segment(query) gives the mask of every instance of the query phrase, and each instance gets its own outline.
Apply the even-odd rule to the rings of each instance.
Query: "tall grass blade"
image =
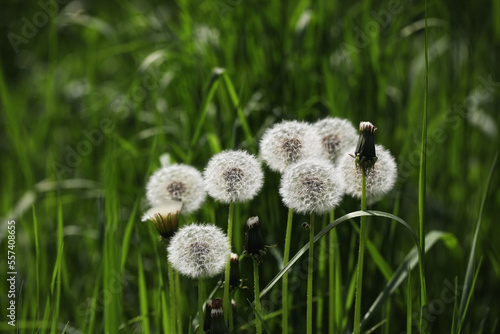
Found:
[[[461,322],[464,317],[466,310],[466,304],[468,299],[471,292],[472,281],[474,268],[474,260],[477,244],[478,237],[481,226],[482,218],[485,204],[488,192],[496,165],[498,158],[498,150],[493,159],[493,160],[485,188],[483,194],[478,217],[469,258],[465,276],[465,280],[460,305],[458,318]],[[461,324],[458,329],[460,332]]]
[[[369,210],[367,211],[358,211],[352,212],[341,217],[337,219],[329,224],[318,233],[314,236],[314,243],[318,241],[322,237],[327,234],[330,230],[342,223],[351,219],[363,216],[376,216],[395,220],[402,225],[408,230],[409,230],[418,249],[419,249],[418,244],[419,245],[417,236],[413,230],[404,220],[389,213],[378,211],[373,211]],[[309,248],[309,244],[307,244],[302,247],[290,261],[268,284],[261,292],[261,298],[267,294],[272,288],[291,267],[307,252]]]
[[[408,274],[408,269],[413,269],[419,260],[419,253],[414,246],[407,255],[403,262],[395,271],[392,277],[378,296],[365,315],[362,322],[361,327],[372,318],[375,313],[387,300],[396,290],[401,285]],[[456,242],[450,242],[446,239],[455,239],[453,234],[440,231],[430,231],[426,237],[426,251],[430,249],[437,241],[442,240],[447,246],[454,245],[455,248],[457,244]]]

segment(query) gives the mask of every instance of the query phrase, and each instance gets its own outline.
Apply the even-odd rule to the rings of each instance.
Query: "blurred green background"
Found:
[[[372,209],[394,212],[418,230],[418,176],[424,94],[424,1],[246,1],[242,0],[168,1],[3,1],[0,16],[1,41],[0,118],[1,249],[7,250],[6,220],[15,219],[18,296],[18,322],[21,333],[45,332],[89,333],[112,332],[165,332],[160,298],[167,280],[165,247],[158,242],[153,231],[139,221],[145,208],[144,187],[149,175],[160,166],[159,156],[168,152],[172,161],[188,163],[202,170],[212,155],[223,149],[238,148],[258,154],[258,143],[264,130],[280,120],[298,119],[312,122],[331,115],[350,119],[355,125],[368,119],[378,127],[377,142],[389,148],[398,161],[399,177],[395,190]],[[429,88],[426,229],[447,231],[456,237],[433,247],[425,260],[429,301],[440,300],[448,281],[462,283],[490,165],[499,146],[500,40],[500,1],[437,1],[428,1]],[[499,176],[495,172],[487,198],[476,256],[482,262],[464,332],[473,333],[498,331],[500,262],[500,248],[495,240],[500,234],[496,210],[500,207]],[[262,287],[275,275],[280,264],[287,212],[278,195],[279,175],[266,169],[265,188],[254,201],[236,207],[235,249],[241,253],[244,221],[251,215],[260,215],[267,244],[276,244],[261,268]],[[393,270],[414,244],[406,231],[374,218],[368,236]],[[378,331],[396,334],[406,329],[406,290],[401,288],[370,325],[388,319]],[[342,266],[344,300],[348,300],[348,292],[357,250],[354,228],[345,224],[338,228]],[[367,256],[363,315],[387,281]],[[228,209],[209,198],[200,212],[182,221],[212,221],[225,229]],[[196,304],[196,286],[182,277],[182,322],[186,333]],[[434,333],[450,332],[454,303],[445,303],[443,308],[430,314],[429,325]],[[305,279],[296,294],[292,317],[296,334],[305,328]],[[300,225],[308,217],[296,216],[293,234],[292,254],[306,243],[307,234]],[[251,289],[241,291],[238,302],[242,319],[254,319],[246,298],[253,300]],[[360,208],[356,201],[347,197],[338,211],[338,216]],[[268,314],[279,311],[280,304],[268,297],[262,301]],[[241,265],[248,286],[252,286],[250,260],[244,259]],[[414,310],[418,310],[418,273],[412,276]],[[280,315],[266,320],[271,332],[279,332]],[[6,280],[6,255],[0,258],[0,280]],[[4,311],[8,302],[3,291],[0,306]],[[345,312],[349,329],[352,309]],[[11,329],[3,318],[0,329]]]

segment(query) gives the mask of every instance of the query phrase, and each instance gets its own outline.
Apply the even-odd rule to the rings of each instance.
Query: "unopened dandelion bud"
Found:
[[[380,145],[375,145],[376,151],[378,155],[377,163],[369,169],[365,170],[366,174],[366,194],[367,202],[371,204],[379,200],[390,191],[391,191],[395,183],[397,176],[397,166],[394,158],[389,151]],[[361,198],[362,194],[362,169],[358,167],[350,156],[345,156],[339,163],[340,176],[345,180],[345,193],[357,198]]]
[[[212,300],[211,311],[211,321],[210,334],[228,334],[229,332],[226,325],[224,319],[223,306],[223,302],[221,298],[216,298]]]
[[[169,239],[178,229],[179,217],[180,213],[182,209],[182,202],[170,200],[171,201],[166,201],[161,205],[152,208],[145,213],[142,218],[142,221],[148,221],[154,223],[155,227],[162,238]]]
[[[236,289],[240,287],[241,283],[240,273],[239,266],[239,258],[237,254],[233,253],[231,253],[230,262],[230,278],[229,280],[231,289]],[[225,280],[225,276],[223,272],[222,277],[222,282],[223,284]]]
[[[259,224],[259,217],[255,216],[248,219],[246,223],[245,244],[245,252],[252,257],[256,258],[260,260],[265,253],[266,253],[266,249],[264,240],[260,231]]]
[[[377,160],[375,145],[375,139],[374,134],[377,129],[374,125],[369,122],[360,122],[360,133],[357,145],[355,152],[355,156],[356,162],[361,168],[367,170],[373,167]]]

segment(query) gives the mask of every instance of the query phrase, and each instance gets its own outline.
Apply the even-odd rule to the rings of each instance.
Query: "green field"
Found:
[[[258,156],[260,140],[265,130],[285,119],[315,122],[328,116],[347,118],[357,127],[360,121],[370,121],[377,126],[376,141],[391,151],[398,165],[398,179],[392,192],[367,209],[388,212],[406,222],[417,236],[427,235],[425,262],[426,300],[424,308],[416,252],[409,276],[405,258],[416,245],[411,233],[392,219],[369,215],[361,313],[362,319],[382,291],[387,298],[363,325],[363,330],[378,333],[498,333],[500,329],[500,255],[498,218],[500,177],[493,161],[500,145],[500,1],[433,0],[425,1],[312,1],[308,0],[274,1],[215,0],[195,1],[23,1],[7,0],[2,3],[0,52],[0,185],[0,282],[0,332],[40,333],[170,333],[174,322],[179,333],[194,333],[198,299],[197,281],[178,275],[176,310],[172,308],[166,248],[152,225],[140,221],[148,207],[144,192],[149,176],[161,166],[159,157],[167,153],[171,162],[186,163],[202,171],[212,156],[225,149],[242,149]],[[315,261],[313,303],[315,333],[329,333],[329,318],[334,317],[335,333],[351,333],[353,328],[359,217],[351,218],[336,227],[336,308],[328,309],[329,261]],[[279,196],[280,175],[264,165],[264,187],[252,201],[234,206],[233,252],[242,254],[246,219],[257,214],[266,244],[272,246],[260,267],[260,289],[264,289],[281,270],[288,210]],[[289,313],[290,333],[306,333],[307,251],[289,271],[291,302]],[[244,288],[236,292],[236,333],[255,333],[254,291],[252,262],[247,256],[239,262]],[[261,298],[264,333],[282,333],[281,280]],[[181,226],[195,222],[212,222],[226,231],[229,207],[208,197],[199,212],[181,216]],[[295,213],[291,241],[291,258],[309,241],[309,233],[302,225],[310,217]],[[346,196],[335,212],[335,219],[360,209],[359,200]],[[316,259],[328,259],[328,234],[316,243]],[[317,232],[333,220],[327,215],[316,217]],[[15,248],[9,245],[9,221],[15,221]],[[15,298],[8,298],[11,272],[15,270]],[[15,300],[15,328],[9,324],[9,304]],[[388,280],[401,278],[396,291],[386,289]],[[216,287],[219,276],[206,281],[207,293]],[[9,250],[15,253],[15,266],[9,264]],[[422,139],[427,157],[422,165]]]

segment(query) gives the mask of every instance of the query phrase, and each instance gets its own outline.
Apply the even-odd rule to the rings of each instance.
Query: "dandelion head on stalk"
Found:
[[[152,174],[147,184],[146,191],[146,196],[152,207],[158,206],[167,200],[175,200],[183,203],[183,213],[190,213],[199,209],[205,200],[206,194],[203,185],[203,179],[201,173],[194,167],[182,164],[176,164],[167,166],[161,168]]]
[[[230,248],[229,241],[225,233],[219,228],[210,224],[192,224],[183,227],[173,236],[168,247],[168,259],[174,269],[186,276],[193,278],[204,278],[216,276],[224,270],[230,255]]]
[[[322,155],[322,147],[318,144],[321,140],[316,129],[310,124],[304,122],[294,121],[283,121],[267,130],[264,134],[260,143],[260,152],[264,160],[272,170],[283,173],[288,166],[306,157],[316,157]]]
[[[299,213],[316,213],[320,214],[333,210],[340,202],[343,195],[343,182],[336,169],[331,162],[325,159],[304,159],[286,169],[282,177],[279,191],[283,201],[286,206]]]
[[[377,153],[377,159],[375,164],[370,168],[366,170],[366,194],[368,203],[373,203],[377,201],[387,194],[394,186],[397,176],[397,166],[394,158],[389,151],[380,145],[375,145],[375,149]],[[339,162],[339,170],[341,175],[345,182],[345,193],[357,198],[361,198],[362,194],[362,170],[351,156],[347,155]]]
[[[205,189],[211,197],[223,203],[244,202],[251,200],[260,190],[263,184],[263,173],[259,162],[256,157],[244,151],[238,150],[228,150],[217,154],[211,158],[206,167],[203,174],[204,177]]]
[[[154,223],[157,230],[161,237],[165,238],[169,238],[176,232],[178,228],[179,218],[180,213],[182,209],[182,202],[177,201],[173,200],[168,200],[159,205],[154,207],[148,210],[142,217],[142,221],[148,221]]]
[[[313,124],[321,140],[321,143],[324,155],[333,163],[337,163],[340,157],[346,154],[350,149],[356,145],[357,133],[355,128],[349,120],[335,117],[336,118],[328,117]]]
[[[360,122],[360,133],[354,155],[356,164],[362,168],[366,170],[371,169],[377,161],[378,158],[376,154],[375,139],[375,132],[377,129],[372,123],[368,122]]]

